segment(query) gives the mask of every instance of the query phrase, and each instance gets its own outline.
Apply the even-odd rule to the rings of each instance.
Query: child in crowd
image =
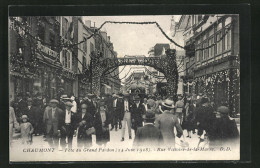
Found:
[[[34,129],[32,125],[28,120],[28,119],[27,115],[23,115],[22,118],[22,123],[20,125],[21,134],[22,144],[26,143],[27,144],[32,144],[32,134],[34,131]]]

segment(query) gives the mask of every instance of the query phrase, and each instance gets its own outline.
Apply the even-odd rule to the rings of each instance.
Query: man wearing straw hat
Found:
[[[168,99],[166,99],[166,100],[162,102],[162,109],[163,113],[158,116],[155,121],[155,126],[161,130],[164,142],[165,147],[166,146],[173,147],[175,146],[175,138],[174,127],[176,128],[177,132],[177,137],[179,137],[179,138],[183,135],[183,131],[180,125],[177,117],[171,113],[171,111],[174,107],[174,103],[172,100]]]
[[[60,114],[59,120],[58,131],[60,132],[61,136],[60,143],[63,149],[64,148],[66,147],[66,136],[68,139],[68,148],[72,148],[72,143],[73,135],[76,134],[77,126],[76,124],[77,118],[76,114],[71,111],[71,109],[73,106],[74,105],[70,102],[66,102],[65,105],[66,110]]]

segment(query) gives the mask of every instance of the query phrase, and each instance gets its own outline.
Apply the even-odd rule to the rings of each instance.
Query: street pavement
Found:
[[[125,139],[122,143],[121,140],[122,129],[118,129],[116,132],[114,128],[111,132],[110,130],[110,142],[107,143],[106,147],[118,147],[131,148],[135,137],[133,128],[132,131],[132,139],[129,139],[128,133],[126,128],[125,135]],[[187,136],[187,132],[188,131],[184,130],[184,139],[183,137],[179,138],[176,137],[175,142],[176,140],[176,148],[181,147],[180,144],[181,144],[180,140],[185,141],[189,143],[189,147],[197,147],[199,140],[199,138],[197,134],[196,133],[191,135],[191,138],[185,137]],[[37,148],[45,147],[49,147],[48,142],[43,140],[46,139],[42,137],[44,136],[33,136],[33,144],[29,146],[32,147],[39,147]],[[17,137],[13,139],[12,146],[13,148],[17,147],[21,145],[21,140],[17,135]],[[99,147],[96,143],[96,136],[94,135],[92,135],[92,140],[93,148]],[[75,137],[73,137],[73,145],[72,143],[73,148],[77,148],[77,138]],[[203,146],[207,147],[206,144],[201,143],[200,147]]]

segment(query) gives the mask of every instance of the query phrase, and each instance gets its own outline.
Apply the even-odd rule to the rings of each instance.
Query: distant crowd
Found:
[[[230,119],[229,114],[229,108],[226,106],[215,107],[213,102],[210,101],[206,94],[200,94],[197,96],[186,96],[178,95],[178,99],[174,102],[173,97],[164,97],[152,95],[138,95],[117,93],[119,94],[107,94],[100,97],[93,94],[88,94],[84,97],[78,99],[74,96],[61,95],[59,100],[53,98],[48,102],[39,94],[33,97],[25,97],[21,94],[17,94],[17,98],[14,102],[10,102],[9,115],[9,130],[10,146],[12,143],[13,131],[21,134],[21,142],[28,145],[33,143],[33,137],[43,135],[45,139],[51,147],[57,148],[59,144],[64,148],[72,148],[73,135],[77,137],[77,146],[88,148],[92,146],[92,134],[96,135],[96,144],[105,146],[110,140],[110,131],[121,131],[120,141],[125,141],[125,132],[127,128],[128,138],[130,139],[134,138],[133,143],[133,147],[158,146],[176,147],[175,134],[178,138],[182,138],[180,146],[184,147],[188,145],[184,138],[191,138],[192,134],[197,134],[199,138],[198,146],[206,137],[211,147],[224,146],[231,146],[239,141],[239,133],[235,121]],[[132,135],[133,128],[135,136]],[[187,134],[183,135],[185,129]]]

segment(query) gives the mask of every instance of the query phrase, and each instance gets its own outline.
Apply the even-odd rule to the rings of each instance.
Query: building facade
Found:
[[[14,100],[19,93],[23,94],[23,96],[31,96],[40,93],[48,99],[57,98],[59,93],[62,89],[62,75],[63,70],[62,65],[59,59],[60,33],[60,25],[59,18],[55,17],[9,17],[9,47],[10,75],[9,88],[10,98]]]
[[[239,81],[240,66],[239,65],[239,20],[238,15],[183,15],[178,24],[178,29],[184,29],[183,35],[185,43],[185,49],[186,51],[184,63],[185,69],[185,74],[183,78],[184,82],[184,91],[196,95],[205,93],[215,105],[217,107],[221,105],[227,105],[230,109],[232,115],[239,113],[240,90]]]

